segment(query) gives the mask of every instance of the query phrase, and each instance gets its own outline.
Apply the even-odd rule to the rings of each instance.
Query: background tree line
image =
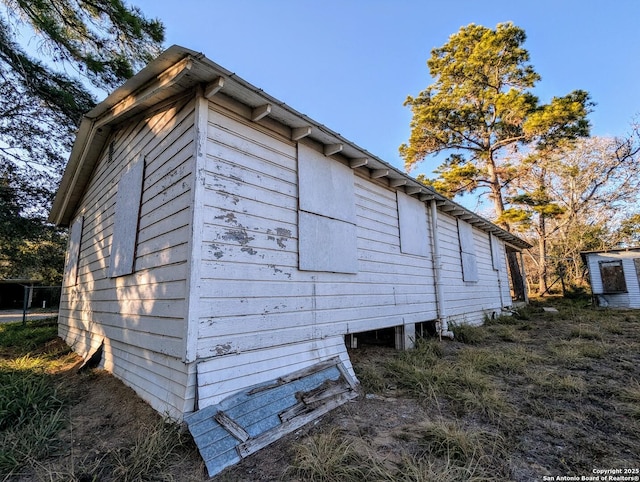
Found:
[[[583,285],[583,268],[580,259],[580,251],[612,248],[640,243],[639,176],[640,127],[634,124],[626,138],[590,137],[589,113],[595,105],[586,91],[576,90],[544,104],[531,92],[540,78],[529,62],[529,53],[522,47],[527,37],[522,29],[510,23],[503,23],[492,29],[472,24],[462,28],[441,47],[433,50],[427,64],[434,82],[415,97],[408,97],[406,103],[413,112],[410,139],[399,148],[408,171],[429,156],[444,153],[449,155],[437,169],[432,180],[421,174],[419,179],[449,197],[470,193],[487,196],[492,203],[495,222],[508,230],[522,235],[537,247],[528,253],[528,272],[532,279],[532,287],[542,294],[548,291],[550,283],[562,275],[574,285]],[[511,270],[518,268],[510,263]]]

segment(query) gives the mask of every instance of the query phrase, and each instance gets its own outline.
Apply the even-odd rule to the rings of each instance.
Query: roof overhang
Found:
[[[584,251],[580,252],[581,257],[585,263],[588,256],[591,255],[621,254],[624,255],[628,254],[630,257],[637,254],[640,257],[640,247],[628,247],[626,248],[614,248],[610,249],[598,250]]]
[[[219,92],[251,108],[255,122],[266,115],[290,128],[292,141],[307,137],[325,146],[325,155],[338,154],[348,159],[352,168],[367,166],[373,178],[386,178],[390,187],[395,187],[425,202],[435,200],[440,210],[470,223],[481,230],[492,234],[513,246],[522,249],[531,248],[530,244],[442,195],[328,128],[273,97],[208,59],[203,54],[175,45],[168,49],[84,116],[49,217],[50,221],[59,225],[68,226],[103,149],[112,127],[156,104],[200,85],[204,87],[204,95],[210,97]]]

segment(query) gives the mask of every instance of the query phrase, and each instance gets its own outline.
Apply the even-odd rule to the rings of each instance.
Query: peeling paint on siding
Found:
[[[215,216],[215,218],[213,219],[224,220],[226,223],[236,225],[238,224],[234,213],[232,212],[226,212],[228,213],[219,216]]]
[[[266,265],[270,268],[273,269],[274,273],[274,275],[283,274],[289,279],[291,279],[291,273],[286,273],[282,270],[277,267],[274,264],[273,264]]]
[[[211,352],[215,353],[216,356],[220,356],[228,354],[232,352],[233,351],[231,343],[227,343],[223,344],[217,345],[212,348],[211,347]]]
[[[221,238],[226,240],[238,242],[240,245],[245,246],[250,242],[256,238],[248,235],[246,229],[242,228],[243,229],[239,229],[227,230]]]
[[[289,229],[279,228],[275,228],[275,237],[274,232],[270,229],[266,230],[268,235],[267,238],[269,241],[275,241],[278,246],[283,249],[286,248],[286,241],[291,238],[291,232]]]

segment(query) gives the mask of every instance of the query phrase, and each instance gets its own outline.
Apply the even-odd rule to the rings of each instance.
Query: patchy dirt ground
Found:
[[[369,345],[350,353],[357,372],[364,381],[360,397],[242,461],[212,479],[218,481],[306,480],[290,467],[299,447],[316,435],[335,432],[396,471],[408,457],[429,457],[424,450],[425,426],[438,419],[463,429],[479,431],[492,437],[485,467],[494,477],[476,478],[452,478],[446,480],[493,480],[542,481],[544,476],[592,476],[597,469],[627,469],[633,477],[640,465],[640,313],[584,310],[560,306],[557,315],[534,309],[526,319],[504,324],[495,324],[467,334],[469,343],[443,340],[437,366],[461,367],[452,391],[438,391],[418,378],[410,383],[388,370],[399,354],[390,348]],[[146,431],[160,422],[160,417],[128,388],[99,369],[78,374],[71,366],[79,360],[71,359],[59,377],[75,402],[69,407],[70,427],[61,434],[60,454],[8,480],[74,480],[79,481],[120,480],[109,468],[111,456],[144,438]],[[192,441],[180,446],[177,458],[160,478],[164,480],[189,481],[210,480]],[[489,381],[485,391],[469,390],[464,372],[469,366],[478,371],[469,374]],[[495,353],[505,354],[497,365]],[[472,398],[457,396],[467,390]],[[403,480],[430,480],[408,477]]]

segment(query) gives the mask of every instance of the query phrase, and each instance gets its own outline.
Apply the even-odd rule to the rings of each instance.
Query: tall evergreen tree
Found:
[[[506,154],[512,149],[524,146],[550,148],[560,141],[588,135],[589,124],[586,118],[590,105],[588,93],[577,90],[563,97],[554,97],[549,104],[542,104],[531,91],[540,78],[529,63],[529,54],[522,46],[526,38],[524,31],[510,23],[497,24],[496,30],[472,24],[463,27],[440,48],[433,49],[427,64],[435,81],[416,97],[408,97],[405,104],[411,107],[413,115],[409,142],[399,148],[408,171],[429,155],[443,153],[450,154],[442,165],[437,168],[438,179],[431,181],[435,188],[448,195],[487,189],[493,204],[497,221],[509,230],[509,224],[502,216],[505,209],[505,188],[518,172],[510,163]]]

